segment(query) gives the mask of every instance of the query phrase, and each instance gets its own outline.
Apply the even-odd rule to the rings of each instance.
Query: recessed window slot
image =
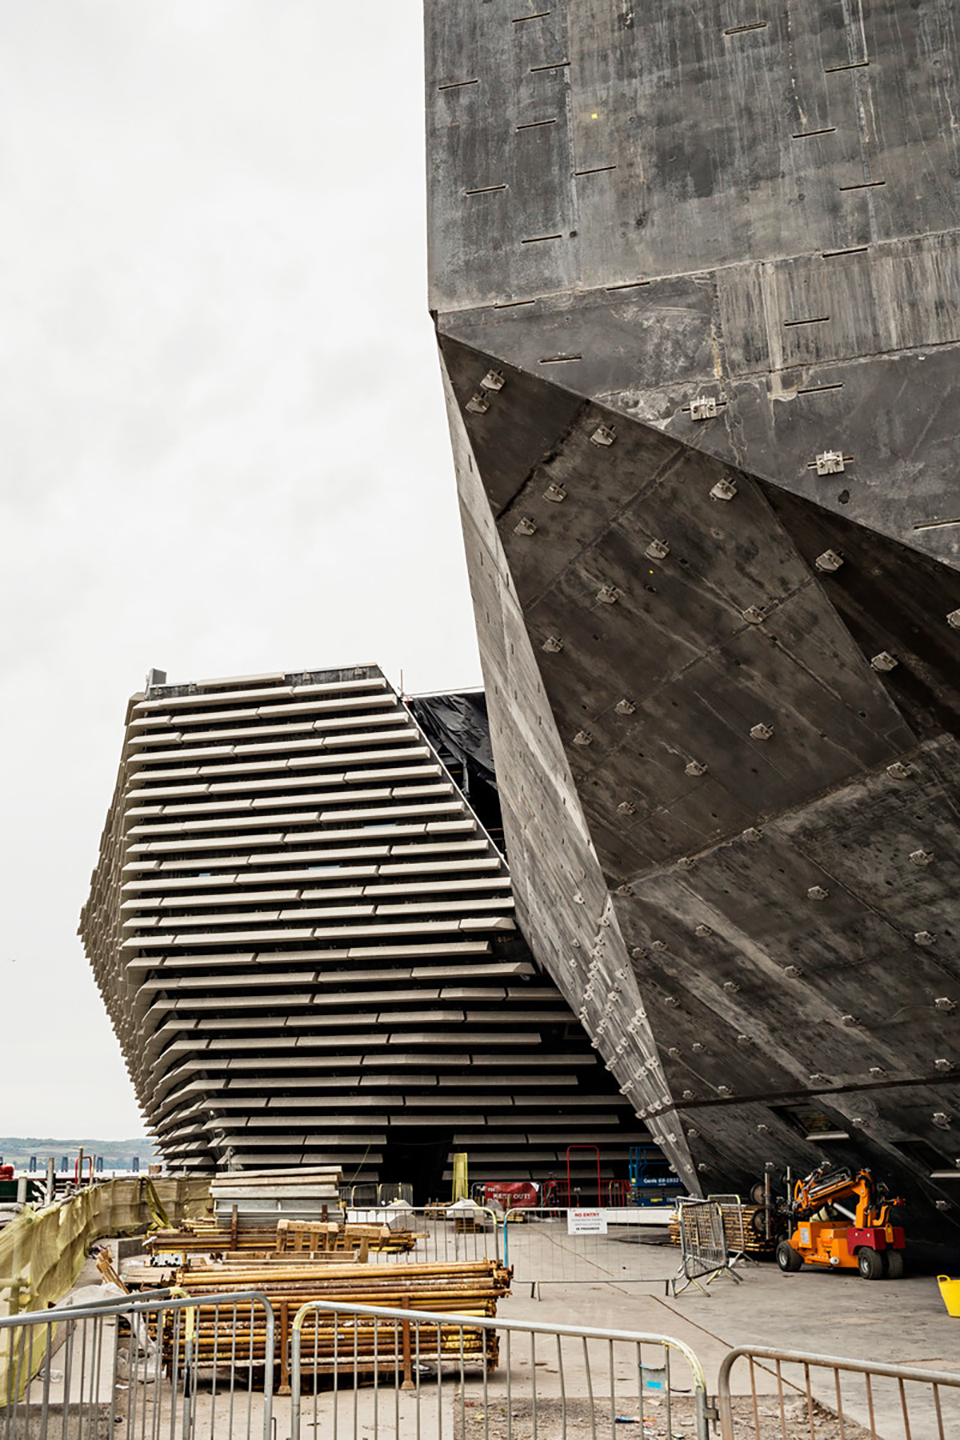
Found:
[[[882,180],[880,181],[861,182],[856,184],[840,186],[839,189],[842,191],[851,191],[868,188],[875,188],[884,186],[886,182]]]
[[[638,280],[631,282],[624,282],[614,285],[604,287],[608,291],[617,291],[650,286],[651,280]]]
[[[535,237],[531,237],[521,240],[521,244],[526,245],[536,243],[542,243],[547,241],[551,241],[562,238],[562,234],[558,233]]]
[[[809,386],[801,387],[797,387],[795,394],[819,393],[824,391],[835,390],[843,388],[843,382],[829,383],[831,384]]]
[[[764,21],[762,22],[755,22],[739,26],[731,27],[724,30],[724,35],[734,35],[767,28],[769,22]]]
[[[870,63],[868,59],[860,62],[851,62],[830,67],[825,67],[824,73],[836,73],[842,71],[868,67]]]
[[[477,78],[459,82],[450,82],[438,85],[438,90],[442,91],[468,87],[480,84]]]
[[[960,519],[950,519],[948,520],[939,520],[928,522],[923,522],[915,523],[912,528],[916,531],[921,531],[958,525],[960,525]]]
[[[803,138],[809,138],[830,133],[835,133],[837,127],[828,127],[806,132],[795,132],[791,137],[796,139]]]
[[[515,127],[517,131],[557,124],[556,117],[553,118],[520,124]]]
[[[783,321],[784,327],[793,327],[812,324],[816,324],[829,322],[831,316],[825,316],[821,317],[815,317],[787,320]]]
[[[521,306],[532,305],[536,303],[533,299],[522,300],[507,302],[499,302],[495,303],[493,308],[497,309],[506,308],[516,308]]]
[[[617,169],[617,164],[615,164],[572,172],[575,177],[585,176],[599,173],[603,173]]]
[[[571,63],[568,59],[562,61],[530,67],[530,73],[537,73],[562,68],[568,68]]]
[[[552,11],[549,10],[541,12],[536,12],[529,15],[514,18],[512,21],[513,24],[525,23],[525,22],[539,18],[544,18],[550,15]]]
[[[464,194],[468,196],[478,195],[503,191],[507,188],[504,183],[485,187],[481,187],[465,190]]]
[[[821,252],[823,258],[834,258],[853,254],[866,253],[869,247],[865,245],[858,247],[854,247],[827,252]]]
[[[582,360],[582,355],[578,354],[567,354],[541,358],[539,362],[541,365],[563,363],[578,361]]]

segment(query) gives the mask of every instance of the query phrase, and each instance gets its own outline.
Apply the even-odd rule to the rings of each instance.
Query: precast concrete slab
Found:
[[[518,918],[533,949],[584,1023],[612,1072],[692,1190],[749,1192],[765,1172],[867,1165],[907,1201],[912,1235],[960,1245],[960,1047],[960,491],[955,460],[960,442],[956,136],[940,120],[960,103],[956,38],[949,3],[786,4],[776,16],[723,13],[713,4],[636,7],[558,2],[522,13],[502,0],[426,0],[431,290]]]

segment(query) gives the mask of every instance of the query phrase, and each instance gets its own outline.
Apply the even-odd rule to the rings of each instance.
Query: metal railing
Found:
[[[805,1440],[891,1440],[954,1440],[960,1433],[960,1374],[761,1347],[743,1347],[730,1352],[721,1363],[718,1384],[718,1404],[722,1440],[792,1440],[801,1433]],[[741,1359],[749,1365],[749,1383],[746,1394],[733,1395],[733,1370]]]
[[[908,1440],[954,1440],[960,1433],[960,1374],[763,1347],[743,1347],[729,1353],[720,1365],[717,1411],[710,1406],[703,1367],[691,1347],[667,1335],[505,1319],[487,1315],[310,1301],[299,1308],[290,1329],[289,1400],[273,1398],[278,1330],[267,1298],[253,1291],[217,1296],[186,1297],[169,1292],[0,1318],[0,1440],[272,1440],[289,1404],[291,1440],[317,1440],[402,1440],[434,1431],[440,1440],[612,1440],[636,1423],[641,1434],[708,1438],[712,1421],[719,1421],[721,1440]],[[284,1341],[279,1375],[288,1371]]]
[[[252,1291],[208,1298],[178,1296],[170,1291],[149,1300],[112,1300],[0,1318],[0,1440],[107,1440],[146,1440],[190,1440],[201,1434],[229,1436],[233,1440],[272,1439],[272,1396],[276,1336],[273,1311],[264,1296]]]
[[[513,1269],[515,1284],[531,1284],[531,1294],[537,1294],[543,1284],[602,1283],[633,1284],[653,1278],[644,1274],[642,1238],[643,1229],[634,1211],[620,1209],[606,1210],[538,1208],[509,1210],[503,1220],[503,1262]]]
[[[410,1231],[415,1237],[415,1242],[407,1249],[379,1248],[371,1241],[366,1253],[367,1263],[459,1263],[501,1258],[499,1218],[492,1209],[477,1206],[466,1211],[437,1206],[416,1208],[400,1206],[387,1208],[378,1206],[352,1208],[347,1211],[347,1224],[353,1223],[386,1226],[397,1232]]]
[[[677,1212],[681,1251],[680,1266],[671,1284],[675,1297],[693,1283],[704,1294],[708,1293],[704,1287],[721,1274],[727,1274],[739,1285],[740,1279],[732,1267],[739,1254],[732,1261],[728,1253],[726,1229],[722,1205],[715,1199],[703,1200],[687,1197],[678,1199]],[[742,1233],[742,1210],[740,1220]]]
[[[304,1432],[330,1440],[389,1440],[429,1434],[463,1440],[572,1440],[622,1435],[624,1426],[638,1424],[640,1436],[657,1420],[657,1433],[674,1434],[680,1429],[697,1440],[708,1440],[710,1415],[704,1371],[695,1353],[682,1342],[664,1335],[313,1301],[303,1306],[293,1321],[291,1372],[291,1440],[303,1440]]]
[[[748,1252],[748,1229],[746,1217],[746,1208],[740,1195],[735,1193],[717,1193],[706,1196],[707,1200],[720,1206],[723,1221],[729,1265],[757,1263]]]

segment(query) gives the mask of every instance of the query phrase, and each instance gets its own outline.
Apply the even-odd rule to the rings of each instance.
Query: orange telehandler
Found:
[[[778,1243],[776,1261],[783,1272],[799,1271],[806,1264],[828,1268],[856,1268],[865,1279],[898,1278],[903,1274],[904,1229],[891,1223],[890,1210],[904,1202],[890,1197],[868,1170],[831,1169],[826,1164],[795,1183],[789,1211],[794,1227],[791,1237]],[[855,1203],[855,1212],[844,1206],[845,1199]]]

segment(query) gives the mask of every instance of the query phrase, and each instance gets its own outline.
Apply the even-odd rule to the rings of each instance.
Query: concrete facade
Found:
[[[524,933],[692,1188],[745,1189],[771,1164],[870,1163],[910,1200],[915,1225],[956,1241],[960,1216],[960,866],[960,589],[958,185],[958,59],[953,10],[945,1],[787,4],[775,14],[717,6],[426,1],[431,283],[509,852]]]
[[[605,1174],[625,1175],[629,1144],[649,1139],[553,983],[538,967],[517,930],[507,864],[410,713],[376,666],[151,688],[130,700],[120,772],[80,930],[151,1131],[169,1166],[189,1169],[330,1163],[341,1165],[347,1180],[410,1180],[436,1198],[448,1189],[451,1151],[468,1151],[473,1179],[523,1180],[564,1173],[568,1144],[599,1144]],[[581,1154],[574,1174],[589,1174],[593,1157]]]

